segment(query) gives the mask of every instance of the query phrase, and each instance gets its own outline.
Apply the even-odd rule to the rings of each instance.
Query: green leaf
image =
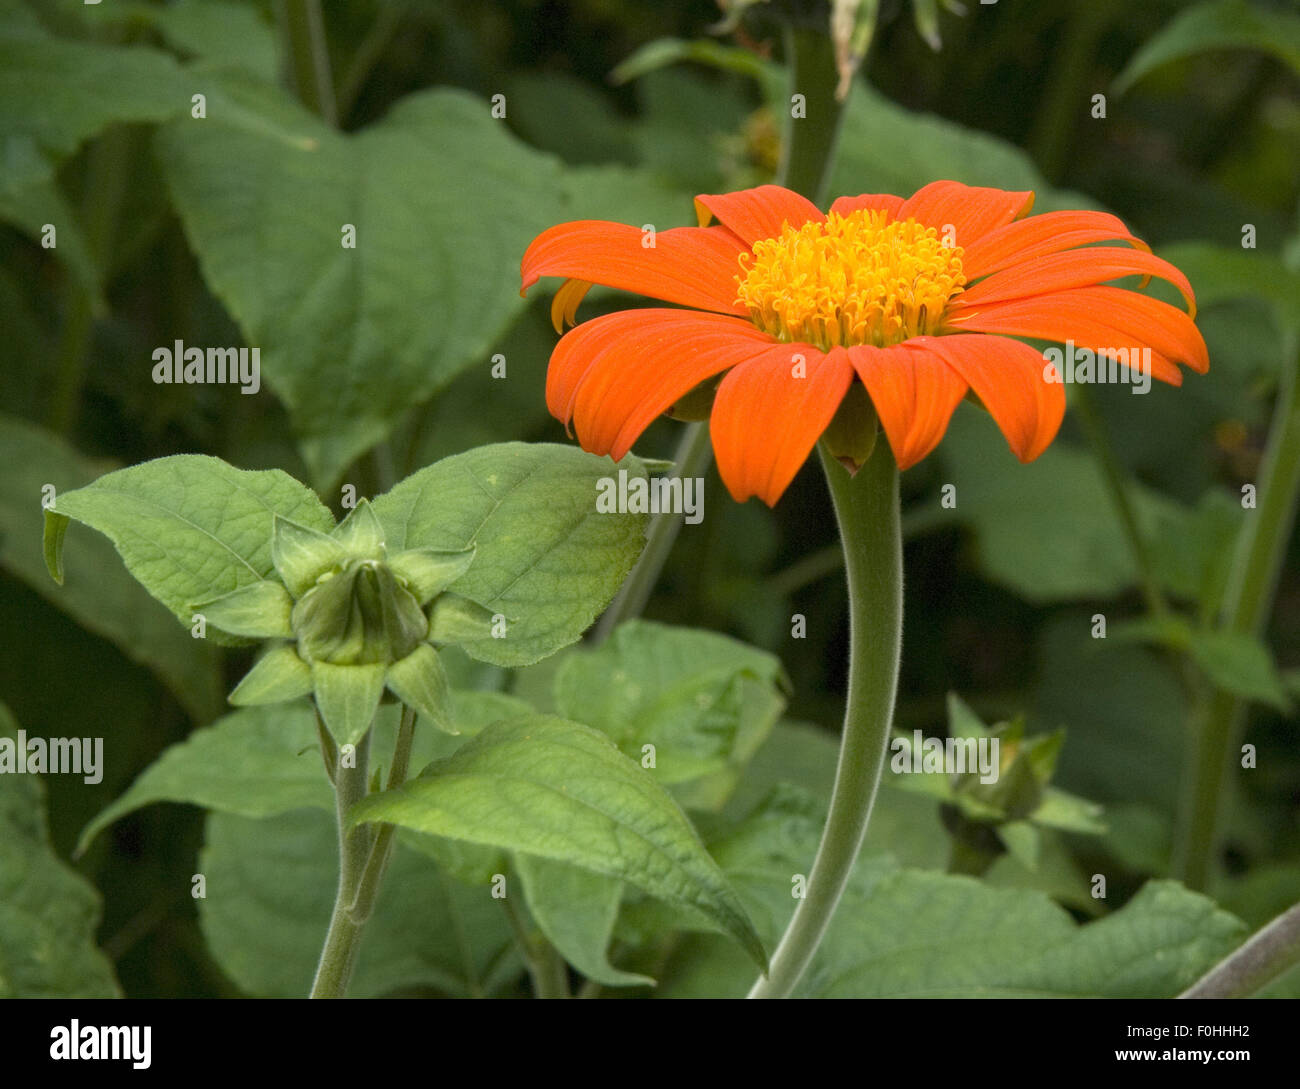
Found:
[[[478,448],[443,460],[414,474],[372,503],[384,526],[389,551],[425,547],[452,551],[476,546],[475,562],[449,589],[507,618],[503,637],[481,634],[462,643],[474,658],[504,666],[527,665],[577,640],[613,596],[642,549],[646,514],[599,513],[596,508],[599,481],[626,469],[629,479],[644,479],[644,470],[633,457],[618,465],[571,447],[548,444],[507,443]]]
[[[322,764],[313,709],[306,701],[296,704],[241,708],[190,734],[184,741],[170,747],[136,779],[129,789],[94,818],[81,833],[76,851],[80,854],[102,830],[133,811],[160,802],[188,803],[221,812],[252,818],[267,817],[310,806],[333,813],[334,796]],[[451,693],[453,722],[464,736],[474,736],[490,723],[528,710],[522,702],[500,693],[461,691]],[[417,769],[453,751],[464,740],[430,728],[418,719],[409,764]],[[389,759],[397,732],[399,713],[398,705],[380,707],[372,747],[372,763],[377,767]]]
[[[390,666],[387,673],[386,682],[389,689],[408,706],[413,708],[437,728],[453,734],[457,732],[450,710],[450,696],[448,680],[437,651],[427,644],[421,644],[408,656]]]
[[[62,518],[72,518],[101,532],[111,540],[133,576],[188,627],[192,617],[192,604],[272,576],[271,541],[273,519],[278,516],[325,529],[332,528],[333,518],[312,492],[282,471],[242,471],[214,457],[177,454],[106,474],[86,487],[57,494],[54,508],[46,518],[46,557],[51,575],[62,582]],[[216,642],[229,641],[216,632],[208,635]]]
[[[25,422],[0,416],[0,463],[8,468],[0,477],[0,565],[86,629],[113,643],[125,656],[146,666],[170,689],[194,720],[205,723],[221,711],[222,691],[217,656],[209,640],[193,639],[178,628],[172,616],[123,568],[107,539],[87,536],[77,542],[77,561],[61,588],[49,579],[47,560],[57,564],[68,520],[61,518],[48,519],[43,555],[40,535],[42,488],[75,488],[93,481],[105,468],[82,457],[62,441]]]
[[[1134,584],[1137,574],[1122,526],[1099,468],[1088,454],[1059,440],[1030,465],[1019,465],[988,415],[968,405],[958,407],[941,448],[944,479],[956,487],[954,516],[974,529],[980,567],[989,578],[1034,604],[1074,599],[1115,596]],[[1173,508],[1173,502],[1145,488],[1135,487],[1129,492],[1144,531],[1149,537],[1159,517]]]
[[[602,733],[556,717],[535,715],[493,724],[455,753],[400,788],[364,799],[351,810],[352,822],[385,821],[406,828],[540,856],[627,881],[651,895],[700,913],[741,944],[757,964],[766,965],[764,949],[734,891],[706,852],[690,822],[653,777],[622,755]]]
[[[110,964],[94,944],[101,913],[100,895],[83,877],[64,864],[52,848],[47,827],[44,785],[38,775],[0,774],[0,998],[114,998],[120,993]],[[17,726],[7,708],[0,703],[0,736],[16,740]]]
[[[621,882],[568,864],[517,853],[513,867],[520,879],[532,916],[543,933],[570,964],[586,977],[606,986],[641,986],[655,983],[650,977],[620,970],[609,964],[607,948],[620,903],[623,886]]]
[[[464,574],[472,564],[475,554],[474,548],[450,552],[427,548],[406,550],[390,558],[389,565],[395,575],[406,582],[410,591],[423,606]]]
[[[310,667],[305,664],[291,645],[280,644],[269,649],[258,660],[227,698],[232,706],[251,706],[282,702],[302,697],[312,692],[312,679]]]
[[[360,740],[370,726],[383,695],[387,665],[383,663],[338,665],[316,660],[311,665],[314,699],[327,729],[340,746],[354,744]]]
[[[519,259],[531,238],[560,218],[559,163],[519,143],[486,103],[460,91],[440,90],[413,94],[398,102],[383,119],[352,135],[334,132],[275,89],[213,76],[206,121],[179,120],[161,130],[157,146],[167,181],[206,280],[237,321],[249,345],[259,346],[265,380],[287,406],[313,478],[323,488],[331,486],[355,458],[388,435],[401,418],[471,364],[486,364],[490,347],[520,313]],[[345,225],[356,227],[355,248],[343,246]]]
[[[332,531],[331,535],[350,556],[380,559],[384,553],[383,529],[368,500],[362,499]]]
[[[1140,48],[1114,83],[1115,93],[1122,94],[1149,72],[1172,61],[1209,50],[1248,49],[1271,53],[1300,74],[1300,15],[1280,10],[1270,10],[1242,0],[1211,0],[1181,11]]]
[[[272,638],[288,638],[292,636],[290,621],[292,601],[284,586],[278,581],[260,580],[205,602],[195,603],[192,607],[195,613],[203,615],[211,624],[232,636],[261,639]]]
[[[259,821],[218,813],[208,818],[206,844],[199,857],[199,869],[206,878],[206,898],[199,901],[199,921],[211,952],[228,976],[248,994],[270,997],[303,997],[309,992],[328,924],[337,883],[337,832],[328,813],[302,810]],[[505,914],[485,889],[470,889],[443,875],[433,862],[399,844],[364,936],[349,997],[372,997],[408,988],[431,988],[454,997],[479,997],[499,993],[521,974]]]
[[[785,704],[777,688],[785,678],[778,658],[724,636],[638,620],[625,623],[598,649],[574,652],[562,662],[554,682],[556,712],[604,731],[633,761],[643,761],[645,745],[654,745],[656,778],[666,785],[678,786],[710,775],[715,778],[677,796],[683,803],[720,804],[732,790],[741,770],[769,734]]]
[[[1176,995],[1242,940],[1246,926],[1206,898],[1167,881],[1150,882],[1121,910],[1080,928],[1066,912],[1040,893],[990,888],[969,878],[901,871],[879,884],[865,901],[847,899],[835,917],[818,960],[800,989],[804,997],[1095,997],[1168,998]]]
[[[12,191],[50,178],[56,165],[76,150],[81,142],[113,122],[156,122],[190,109],[191,82],[171,57],[149,48],[108,46],[60,39],[6,25],[0,27],[0,159],[6,168],[0,178],[0,191]]]
[[[273,526],[271,545],[271,561],[276,573],[295,599],[301,597],[323,573],[347,560],[347,551],[343,543],[330,534],[311,527],[300,525],[285,517],[276,517]]]
[[[252,707],[238,710],[193,733],[184,741],[169,748],[135,780],[129,789],[100,813],[81,833],[76,853],[81,854],[104,828],[144,806],[164,801],[186,803],[250,818],[268,817],[299,808],[313,807],[328,811],[333,807],[333,793],[322,763],[312,709],[304,703],[296,706]]]

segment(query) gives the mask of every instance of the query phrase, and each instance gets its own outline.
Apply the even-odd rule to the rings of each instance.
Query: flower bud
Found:
[[[351,665],[392,662],[408,656],[428,633],[428,622],[417,599],[399,583],[385,564],[374,560],[351,560],[339,571],[324,574],[297,602],[292,612],[292,625],[300,651],[306,659],[338,665]]]

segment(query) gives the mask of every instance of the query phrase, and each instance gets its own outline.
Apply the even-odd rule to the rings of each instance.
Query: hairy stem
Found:
[[[1238,998],[1254,994],[1300,961],[1300,904],[1297,904],[1268,924],[1178,997],[1183,998]]]
[[[805,892],[772,958],[769,974],[753,986],[749,998],[789,997],[815,953],[843,893],[863,841],[885,761],[896,694],[902,627],[902,558],[898,472],[892,454],[882,442],[854,477],[822,446],[819,450],[835,509],[845,556],[850,622],[850,658],[846,710],[838,765],[826,824]]]
[[[1300,488],[1300,337],[1287,335],[1283,376],[1257,487],[1257,509],[1248,512],[1237,542],[1221,620],[1224,631],[1261,637],[1271,615],[1273,602],[1294,524]],[[1190,888],[1205,889],[1218,853],[1224,796],[1231,783],[1229,778],[1245,721],[1246,700],[1217,690],[1200,717],[1195,757],[1185,788],[1174,852],[1174,871]]]
[[[359,949],[364,922],[353,917],[352,909],[375,837],[367,825],[348,831],[347,814],[351,807],[365,796],[368,790],[368,774],[370,731],[355,746],[353,766],[348,767],[343,759],[336,767],[335,782],[340,861],[340,875],[337,895],[311,994],[312,998],[341,998],[345,995]]]

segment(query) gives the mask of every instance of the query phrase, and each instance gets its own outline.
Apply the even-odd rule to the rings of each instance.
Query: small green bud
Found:
[[[343,665],[393,662],[409,655],[428,633],[428,622],[417,599],[399,583],[387,565],[373,560],[352,560],[331,577],[322,579],[306,591],[294,607],[291,622],[302,655],[308,660]]]

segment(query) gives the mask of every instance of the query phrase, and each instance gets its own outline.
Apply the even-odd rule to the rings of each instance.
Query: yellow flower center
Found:
[[[948,301],[967,283],[962,268],[962,248],[946,244],[935,228],[922,226],[913,219],[889,222],[884,212],[861,210],[842,216],[832,212],[825,222],[809,222],[796,229],[786,224],[780,236],[755,242],[750,253],[740,254],[738,301],[749,309],[752,321],[760,328],[786,342],[808,342],[823,348],[868,344],[883,347],[939,330]]]

